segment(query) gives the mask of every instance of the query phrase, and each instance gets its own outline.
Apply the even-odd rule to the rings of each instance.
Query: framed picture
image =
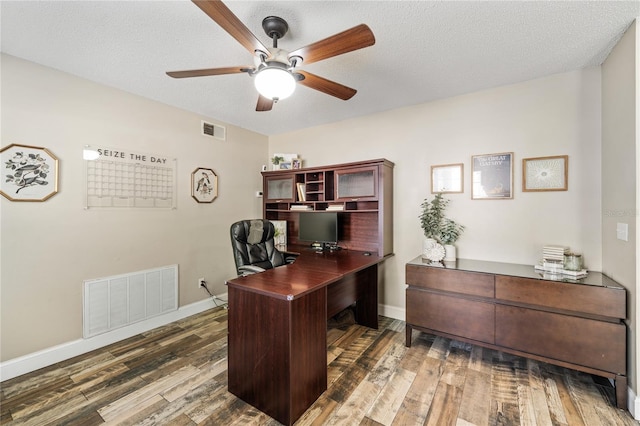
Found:
[[[523,192],[550,191],[568,191],[568,155],[562,155],[560,156],[554,156],[530,158],[523,159],[523,184]]]
[[[513,199],[513,152],[507,152],[505,153],[489,154],[472,156],[472,199]]]
[[[58,192],[58,159],[47,148],[16,144],[12,144],[0,149],[0,162],[2,166],[2,179],[0,179],[0,192],[3,196],[12,201],[45,201]]]
[[[292,169],[298,169],[302,168],[302,160],[300,159],[293,159],[291,163],[292,165]]]
[[[456,163],[458,164],[436,165],[431,165],[431,193],[463,193],[463,163]]]
[[[212,169],[206,168],[198,168],[192,172],[191,181],[191,196],[199,203],[210,203],[214,201],[218,194],[218,177]]]
[[[275,232],[274,239],[274,243],[278,249],[286,249],[287,243],[287,220],[270,220],[274,224]]]
[[[279,169],[282,170],[287,170],[292,168],[292,162],[290,161],[279,162]]]

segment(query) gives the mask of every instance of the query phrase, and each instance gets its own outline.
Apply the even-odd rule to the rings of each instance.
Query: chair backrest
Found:
[[[284,264],[285,260],[283,254],[276,249],[274,240],[275,232],[275,226],[268,220],[258,219],[239,221],[231,225],[230,233],[235,262],[238,275],[242,275],[240,268],[243,266],[257,266],[264,269],[270,269]]]

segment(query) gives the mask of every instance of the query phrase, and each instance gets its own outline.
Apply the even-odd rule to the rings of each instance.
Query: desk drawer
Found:
[[[496,345],[588,367],[625,375],[626,369],[625,354],[626,334],[624,324],[600,321],[518,307],[496,305]]]
[[[406,265],[406,283],[411,286],[457,293],[490,298],[494,298],[494,276],[489,274],[450,270],[433,267],[427,267],[412,265]]]
[[[493,304],[435,293],[419,289],[409,288],[406,292],[406,323],[445,333],[493,344],[495,340],[494,335],[495,309]]]

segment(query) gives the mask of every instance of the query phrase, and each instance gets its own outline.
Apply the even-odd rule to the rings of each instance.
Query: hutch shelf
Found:
[[[270,220],[287,220],[287,243],[291,245],[306,244],[298,240],[299,212],[304,211],[337,211],[339,218],[339,245],[343,248],[353,250],[368,251],[381,256],[393,254],[393,163],[385,159],[374,160],[300,169],[269,171],[262,172],[263,180],[263,217]]]

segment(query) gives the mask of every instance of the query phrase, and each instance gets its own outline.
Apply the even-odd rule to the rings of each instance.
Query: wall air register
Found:
[[[171,311],[178,310],[178,264],[163,267],[84,281],[83,296],[83,338],[88,338],[144,320]]]
[[[219,140],[226,140],[226,128],[222,126],[215,124],[209,123],[201,120],[201,127],[202,135],[212,137]]]

